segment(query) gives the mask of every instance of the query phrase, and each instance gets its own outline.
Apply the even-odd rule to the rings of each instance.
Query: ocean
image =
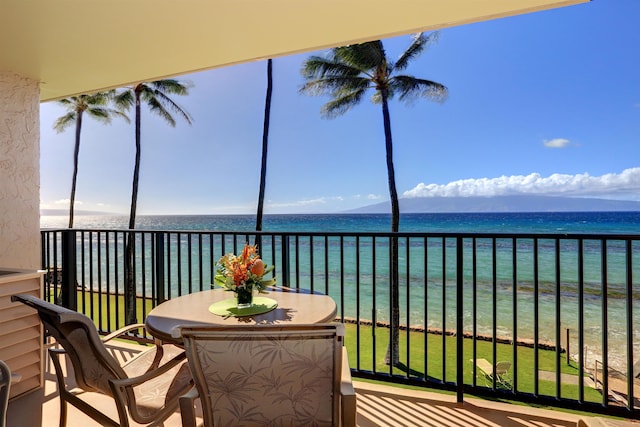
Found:
[[[400,232],[505,233],[583,233],[640,234],[640,212],[544,212],[540,213],[429,213],[401,214]],[[385,232],[390,230],[390,214],[281,214],[264,216],[263,231],[344,231]],[[173,230],[208,230],[217,231],[226,230],[248,231],[255,230],[255,215],[142,215],[137,218],[137,228],[144,229]],[[86,215],[75,217],[75,228],[99,228],[118,229],[127,228],[128,216]],[[67,216],[41,216],[41,228],[66,228],[68,223]]]
[[[402,214],[400,224],[400,232],[439,233],[496,233],[569,235],[578,234],[640,235],[640,212],[545,212],[541,213],[446,213]],[[427,240],[426,249],[414,248],[425,244],[411,244],[411,271],[401,278],[410,290],[401,289],[401,301],[408,301],[405,322],[427,328],[450,329],[455,326],[455,259],[449,254],[442,261],[446,239],[434,238]],[[597,239],[584,242],[584,267],[581,274],[576,254],[578,250],[576,241],[563,242],[561,248],[561,299],[562,303],[561,324],[573,330],[572,340],[576,340],[580,305],[584,319],[586,354],[589,361],[601,358],[602,328],[602,296],[601,244]],[[533,335],[533,239],[518,241],[516,262],[517,274],[517,290],[513,286],[514,263],[511,239],[497,239],[496,260],[497,264],[496,331],[499,336],[512,336],[514,322],[512,312],[517,309],[517,335],[519,339],[531,339]],[[624,240],[607,243],[607,316],[611,366],[624,370],[626,365],[626,303],[627,261]],[[388,232],[390,228],[390,214],[292,214],[288,215],[265,215],[263,225],[264,232]],[[359,273],[363,281],[372,280],[369,274],[355,272],[356,254],[352,247],[343,249],[345,270],[338,271],[335,260],[329,271],[330,295],[341,295],[338,304],[347,317],[355,317],[356,310],[365,313],[375,310],[376,320],[387,321],[386,290],[378,289],[389,269],[381,262],[376,263],[376,304],[369,304],[374,292],[362,284],[359,299],[361,306],[357,308],[355,292],[347,288],[343,294],[336,287],[341,277],[348,277],[347,284]],[[465,329],[469,329],[474,315],[469,309],[475,300],[478,332],[491,335],[493,326],[493,259],[491,239],[479,239],[476,244],[476,295],[469,290],[470,280],[465,279]],[[165,215],[138,217],[137,228],[147,230],[204,231],[255,231],[255,215]],[[556,249],[553,240],[540,240],[538,249],[539,279],[540,340],[555,344],[556,274]],[[81,229],[125,229],[128,221],[126,216],[100,216],[76,216],[75,227]],[[636,319],[640,318],[640,241],[632,244],[633,312]],[[66,216],[42,216],[41,228],[66,228]],[[640,325],[637,319],[634,323],[634,355],[640,356]],[[341,250],[337,244],[329,247],[329,258],[337,260]],[[363,239],[360,258],[367,259],[371,246]],[[400,260],[402,276],[408,263],[401,246]],[[584,293],[581,305],[577,285],[582,274]],[[307,261],[300,259],[301,281],[309,279],[304,273]],[[470,250],[465,255],[465,266],[471,265]],[[426,251],[429,255],[429,262],[421,266]],[[473,275],[466,266],[465,277]]]

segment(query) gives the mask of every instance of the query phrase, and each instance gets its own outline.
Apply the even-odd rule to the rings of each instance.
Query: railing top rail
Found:
[[[439,238],[490,239],[494,238],[501,239],[540,239],[595,240],[630,240],[635,241],[640,240],[640,234],[594,233],[522,233],[514,232],[506,233],[484,232],[469,233],[465,232],[418,232],[414,231],[406,232],[358,231],[262,231],[248,230],[244,231],[232,230],[172,230],[150,229],[75,229],[41,229],[41,232],[62,232],[66,231],[85,232],[107,232],[151,234],[161,233],[172,234],[208,234],[238,236],[281,236],[300,237],[304,236],[333,237],[389,237],[412,238]]]

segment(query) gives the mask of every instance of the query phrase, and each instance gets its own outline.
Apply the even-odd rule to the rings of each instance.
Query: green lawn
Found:
[[[402,330],[400,336],[400,366],[392,369],[383,362],[387,349],[389,330],[378,326],[375,330],[375,360],[374,362],[372,328],[368,326],[360,326],[360,349],[359,358],[356,350],[357,340],[357,329],[355,324],[346,324],[345,340],[349,356],[350,367],[365,370],[406,376],[408,371],[411,377],[424,378],[426,358],[426,373],[431,380],[443,381],[443,345],[445,349],[444,358],[447,362],[444,381],[452,382],[456,381],[456,351],[457,345],[455,337],[438,335],[418,332],[408,332],[410,361],[406,361],[407,333]],[[534,348],[518,346],[517,353],[518,363],[517,388],[518,392],[534,393]],[[464,384],[473,384],[473,340],[464,338]],[[539,370],[556,372],[555,351],[538,350]],[[492,361],[492,342],[476,340],[477,357]],[[505,344],[497,344],[497,361],[513,361],[513,346]],[[556,397],[556,381],[538,380],[539,394]],[[560,392],[562,398],[578,399],[578,385],[562,384]],[[584,386],[584,397],[586,401],[602,402],[602,395],[595,389]],[[560,364],[562,373],[578,376],[578,370],[575,364],[567,365],[563,357]],[[477,384],[483,386],[487,383],[478,370]],[[427,341],[425,354],[425,335]]]

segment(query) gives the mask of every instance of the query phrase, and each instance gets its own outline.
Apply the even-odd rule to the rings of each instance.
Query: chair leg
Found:
[[[124,427],[128,427],[128,424],[118,423],[96,409],[67,390],[64,375],[59,357],[65,357],[64,350],[49,348],[49,352],[54,368],[58,385],[58,391],[60,403],[60,427],[66,427],[67,417],[67,403],[70,403],[95,420],[104,426]]]
[[[60,422],[59,426],[62,427],[66,427],[67,417],[67,404],[65,400],[59,395],[60,407],[60,415],[59,413],[60,418]]]
[[[125,406],[121,400],[117,398],[115,400],[115,401],[119,418],[121,427],[128,427],[129,425],[127,410]],[[115,393],[114,392],[114,397],[115,397],[119,396]],[[112,389],[114,388],[112,385]]]
[[[182,423],[183,427],[196,427],[196,419],[194,407],[195,405],[195,401],[198,397],[197,391],[195,387],[190,390],[184,395],[180,397],[179,401],[179,405],[181,414]]]
[[[58,398],[60,402],[60,420],[59,427],[66,427],[67,419],[67,403],[63,396],[65,386],[64,377],[59,357],[62,353],[59,349],[49,348],[48,352],[54,367],[58,388]]]

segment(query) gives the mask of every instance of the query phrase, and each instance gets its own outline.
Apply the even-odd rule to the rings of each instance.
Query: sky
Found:
[[[584,4],[439,30],[438,40],[410,65],[404,73],[445,84],[450,95],[443,104],[421,99],[408,106],[394,99],[390,105],[396,184],[400,197],[479,196],[514,194],[560,195],[640,201],[640,33],[636,28],[640,17],[640,0],[597,0]],[[188,96],[173,99],[194,118],[191,126],[179,119],[175,129],[145,109],[142,116],[142,154],[137,215],[166,214],[253,214],[257,205],[266,83],[266,60],[176,77],[191,86]],[[320,109],[330,98],[301,95],[301,65],[311,55],[325,55],[326,50],[273,59],[274,76],[264,214],[291,213],[335,213],[389,200],[381,106],[367,100],[336,119],[322,119]],[[129,211],[135,150],[134,126],[117,119],[107,126],[88,118],[83,121],[75,209],[125,214]],[[41,104],[41,208],[68,210],[73,166],[74,128],[56,134],[52,123],[65,112],[54,102]],[[411,35],[382,40],[388,57],[395,60],[411,41]]]

